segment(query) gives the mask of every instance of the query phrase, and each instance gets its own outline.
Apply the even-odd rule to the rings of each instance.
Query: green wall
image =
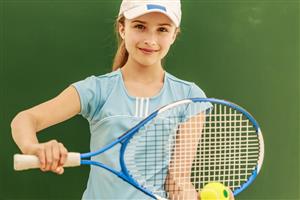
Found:
[[[284,0],[264,0],[258,1],[244,0],[187,0],[182,3],[183,10],[182,33],[168,55],[165,68],[171,73],[183,79],[194,81],[206,92],[207,96],[231,100],[247,108],[257,119],[261,125],[265,141],[265,160],[261,173],[250,188],[239,195],[236,199],[299,199],[299,68],[300,64],[299,55],[299,1]],[[88,167],[68,169],[62,177],[49,173],[42,173],[37,170],[22,172],[13,172],[12,157],[19,150],[12,140],[10,130],[10,121],[20,111],[54,97],[70,84],[93,74],[97,75],[109,72],[115,49],[113,30],[114,17],[118,11],[120,1],[106,0],[0,0],[0,114],[0,145],[1,149],[0,166],[0,199],[80,199],[88,177]],[[78,116],[66,122],[44,130],[39,136],[41,142],[54,138],[63,142],[70,151],[86,152],[89,148],[89,131],[87,121]]]

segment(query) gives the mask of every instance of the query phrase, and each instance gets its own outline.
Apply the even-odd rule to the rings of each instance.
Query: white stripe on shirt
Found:
[[[138,117],[138,113],[139,103],[139,99],[140,98],[136,97],[135,111],[135,117]]]
[[[147,117],[148,116],[149,108],[149,98],[146,98],[146,102],[145,113],[144,117]]]
[[[135,108],[135,117],[139,117],[143,118],[148,116],[149,110],[149,98],[140,97],[136,97]]]
[[[140,105],[140,113],[139,117],[143,117],[143,110],[144,102],[144,98],[139,99],[141,100]]]

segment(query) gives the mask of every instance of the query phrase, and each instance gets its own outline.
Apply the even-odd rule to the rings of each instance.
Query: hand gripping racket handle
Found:
[[[37,156],[33,155],[15,154],[14,157],[14,168],[16,171],[25,170],[29,169],[40,168],[40,162]],[[71,152],[69,153],[68,154],[67,159],[64,165],[64,167],[71,167],[80,166],[80,153],[77,153]]]

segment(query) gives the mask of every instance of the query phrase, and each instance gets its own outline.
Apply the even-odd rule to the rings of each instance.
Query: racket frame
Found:
[[[263,163],[264,155],[264,143],[263,138],[260,127],[257,122],[252,115],[243,108],[231,102],[223,100],[212,98],[189,98],[172,103],[165,106],[155,111],[132,128],[119,137],[114,141],[98,150],[93,152],[84,153],[80,154],[80,165],[92,165],[100,167],[107,170],[112,173],[119,177],[147,195],[155,199],[164,200],[166,199],[161,197],[154,194],[142,186],[135,180],[131,176],[125,164],[124,158],[125,150],[130,140],[143,126],[154,118],[161,113],[172,108],[182,104],[187,104],[193,102],[214,103],[224,105],[232,108],[240,112],[246,116],[250,120],[254,127],[258,135],[260,150],[258,158],[258,163],[256,167],[253,171],[251,175],[245,183],[235,190],[233,192],[235,196],[245,189],[254,181],[261,169]],[[105,152],[112,148],[119,143],[121,144],[119,159],[120,167],[120,171],[119,171],[104,164],[93,160],[87,159]]]
[[[81,164],[86,165],[93,165],[101,167],[111,172],[130,184],[143,192],[148,195],[155,199],[165,199],[155,195],[140,185],[132,178],[127,169],[124,159],[124,153],[126,148],[129,141],[139,129],[158,115],[163,112],[179,105],[194,102],[200,102],[215,103],[227,106],[232,108],[244,114],[251,122],[256,130],[259,138],[260,151],[258,165],[253,171],[247,182],[246,182],[237,189],[233,191],[234,196],[238,195],[241,192],[247,188],[255,180],[261,169],[263,163],[264,153],[264,143],[260,127],[258,123],[254,118],[248,111],[234,103],[224,100],[213,98],[191,98],[189,99],[181,100],[167,105],[162,107],[151,114],[132,128],[119,137],[118,139],[99,150],[94,152],[87,153],[81,154]],[[85,159],[93,156],[98,155],[110,149],[120,142],[121,146],[119,160],[121,170],[119,171],[116,170],[96,161],[89,160],[85,160]]]

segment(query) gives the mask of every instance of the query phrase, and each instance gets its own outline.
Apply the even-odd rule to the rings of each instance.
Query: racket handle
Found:
[[[17,154],[15,154],[14,157],[14,169],[17,171],[25,170],[30,169],[40,168],[40,162],[37,156],[33,155]],[[68,153],[67,159],[64,165],[64,167],[71,167],[80,166],[80,161],[81,161],[80,157],[80,153],[77,153],[72,152]]]

